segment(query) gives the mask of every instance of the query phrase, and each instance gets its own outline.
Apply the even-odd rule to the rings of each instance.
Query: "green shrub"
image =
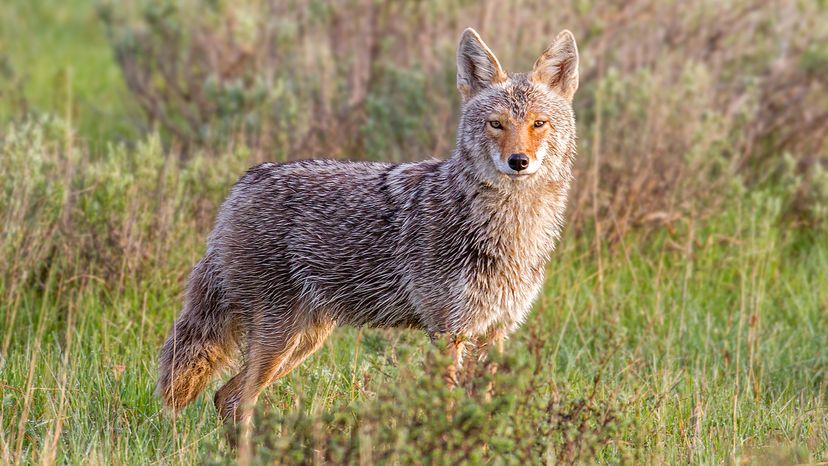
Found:
[[[479,362],[473,353],[467,359],[462,390],[447,388],[443,376],[449,362],[439,345],[428,347],[424,359],[408,357],[410,351],[404,348],[392,378],[366,370],[362,396],[352,401],[342,400],[312,411],[307,406],[282,413],[272,408],[258,410],[251,442],[256,464],[386,464],[536,464],[540,462],[558,464],[588,463],[609,448],[612,457],[633,459],[634,453],[622,439],[624,431],[635,430],[631,407],[636,400],[624,400],[602,390],[601,377],[606,366],[599,366],[588,390],[560,387],[552,373],[545,371],[529,355],[544,351],[542,339],[530,339],[527,347],[519,345],[503,355],[492,354]],[[218,454],[211,461],[226,462],[228,457]],[[222,448],[209,448],[218,453]]]

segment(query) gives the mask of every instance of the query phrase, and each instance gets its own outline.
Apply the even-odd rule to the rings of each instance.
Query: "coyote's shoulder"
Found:
[[[575,153],[575,121],[570,103],[577,86],[577,50],[571,33],[561,33],[528,74],[507,74],[474,31],[466,30],[458,48],[458,85],[463,101],[456,148],[450,159],[401,164],[309,160],[281,164],[265,163],[252,168],[235,184],[220,210],[204,256],[190,276],[184,308],[162,352],[159,390],[168,405],[179,409],[201,391],[217,367],[229,360],[235,342],[242,338],[246,364],[216,395],[216,404],[225,418],[237,419],[236,407],[253,399],[267,383],[287,373],[318,348],[336,325],[421,328],[433,337],[446,333],[456,342],[469,339],[498,340],[509,334],[521,324],[542,287],[545,265],[561,232]]]

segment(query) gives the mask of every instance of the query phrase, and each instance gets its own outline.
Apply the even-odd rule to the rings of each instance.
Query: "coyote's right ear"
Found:
[[[468,27],[464,32],[460,40],[457,52],[457,86],[464,103],[470,99],[481,90],[493,84],[505,81],[507,77],[495,56],[482,40],[476,31]]]

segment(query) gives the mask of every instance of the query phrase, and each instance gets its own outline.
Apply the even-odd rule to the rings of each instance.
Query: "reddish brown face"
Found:
[[[496,144],[499,154],[493,154],[493,161],[499,170],[504,173],[517,176],[533,174],[539,168],[546,153],[546,140],[550,133],[550,120],[547,115],[529,112],[521,121],[508,113],[494,113],[488,116],[486,126],[486,133]]]

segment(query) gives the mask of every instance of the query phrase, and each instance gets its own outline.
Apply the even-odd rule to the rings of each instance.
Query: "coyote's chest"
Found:
[[[532,305],[542,288],[546,263],[559,234],[560,215],[554,204],[539,201],[529,205],[517,206],[505,206],[493,212],[482,232],[479,248],[465,273],[465,299],[466,309],[463,316],[463,333],[479,335],[494,331],[511,332],[524,321]]]

